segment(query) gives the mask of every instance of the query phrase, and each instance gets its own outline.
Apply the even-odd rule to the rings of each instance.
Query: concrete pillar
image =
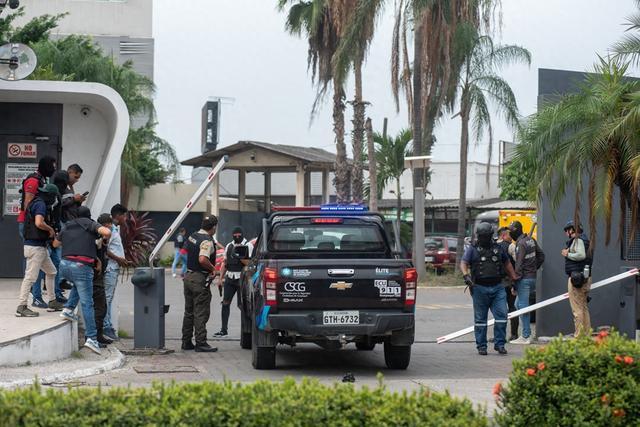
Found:
[[[304,201],[304,205],[306,206],[311,205],[311,172],[307,171],[305,174],[304,193],[305,191]]]
[[[238,211],[246,211],[246,170],[242,169],[239,169],[238,174]]]
[[[326,204],[330,203],[330,190],[331,186],[330,177],[330,171],[327,169],[322,171],[322,203]]]
[[[265,212],[270,212],[271,208],[271,172],[265,172],[264,175],[264,196]]]
[[[305,171],[302,164],[297,166],[296,177],[296,201],[295,206],[299,207],[300,206],[304,206],[305,202]]]
[[[218,218],[220,211],[219,213],[220,207],[220,194],[219,179],[220,173],[213,178],[211,186],[211,204],[210,213]]]

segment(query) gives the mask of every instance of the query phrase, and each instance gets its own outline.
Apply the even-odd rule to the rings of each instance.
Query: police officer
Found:
[[[564,249],[560,252],[565,259],[565,272],[568,277],[568,288],[569,300],[574,320],[575,330],[575,336],[590,333],[591,326],[588,305],[588,296],[591,285],[591,266],[592,262],[590,254],[590,242],[584,234],[581,225],[575,226],[573,221],[568,221],[564,228],[565,234],[568,238]]]
[[[507,255],[501,247],[493,241],[493,229],[490,223],[483,222],[478,225],[476,232],[476,242],[465,251],[460,267],[463,274],[465,283],[469,287],[473,300],[476,344],[479,355],[487,355],[487,317],[490,308],[495,320],[494,333],[495,342],[494,349],[501,354],[508,354],[505,348],[506,338],[507,316],[507,307],[506,292],[501,283],[506,271],[511,279],[515,280],[515,273]]]
[[[228,322],[230,314],[230,305],[240,285],[240,278],[243,267],[248,264],[248,260],[253,250],[253,245],[244,238],[243,232],[242,228],[238,226],[233,229],[232,234],[233,240],[225,248],[225,252],[224,265],[222,269],[222,277],[224,277],[222,311],[221,309],[222,321],[222,326],[220,331],[214,335],[220,337],[228,336]],[[236,247],[246,247],[246,255],[240,255],[236,253]]]
[[[182,329],[182,350],[194,350],[198,352],[214,352],[218,349],[209,345],[206,340],[207,335],[206,326],[210,316],[210,305],[212,297],[209,277],[216,274],[214,265],[210,261],[211,254],[215,252],[216,243],[214,237],[218,221],[214,215],[204,218],[200,230],[190,235],[186,242],[187,256],[187,272],[183,281],[184,285],[185,307]],[[195,331],[195,346],[192,340]]]

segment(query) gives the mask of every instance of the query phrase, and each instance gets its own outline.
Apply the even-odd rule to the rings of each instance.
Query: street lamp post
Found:
[[[424,188],[420,187],[414,187],[414,212],[413,214],[414,218],[413,237],[414,242],[413,249],[413,260],[418,276],[418,281],[421,282],[425,280],[426,276],[426,271],[424,257],[424,239],[425,235],[424,216],[424,205],[425,195]],[[405,157],[405,166],[409,168],[413,171],[417,169],[425,169],[429,167],[431,163],[431,156],[415,156],[411,157]]]

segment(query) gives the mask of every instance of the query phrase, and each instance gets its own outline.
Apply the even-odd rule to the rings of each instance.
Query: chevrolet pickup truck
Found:
[[[337,350],[353,342],[358,350],[370,351],[379,343],[383,344],[386,366],[391,369],[406,369],[409,364],[414,336],[414,317],[417,286],[417,274],[410,260],[402,259],[398,232],[392,232],[381,215],[367,211],[365,207],[356,205],[324,205],[319,207],[300,208],[274,212],[263,220],[262,231],[249,264],[243,272],[238,302],[241,310],[241,347],[252,350],[252,363],[255,369],[274,369],[276,364],[276,345],[281,344],[294,346],[298,343],[311,342],[329,350]]]

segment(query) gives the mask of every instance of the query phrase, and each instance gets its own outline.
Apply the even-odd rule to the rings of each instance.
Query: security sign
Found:
[[[10,143],[7,145],[8,155],[8,159],[15,159],[19,158],[24,159],[37,159],[37,145],[29,143]]]

